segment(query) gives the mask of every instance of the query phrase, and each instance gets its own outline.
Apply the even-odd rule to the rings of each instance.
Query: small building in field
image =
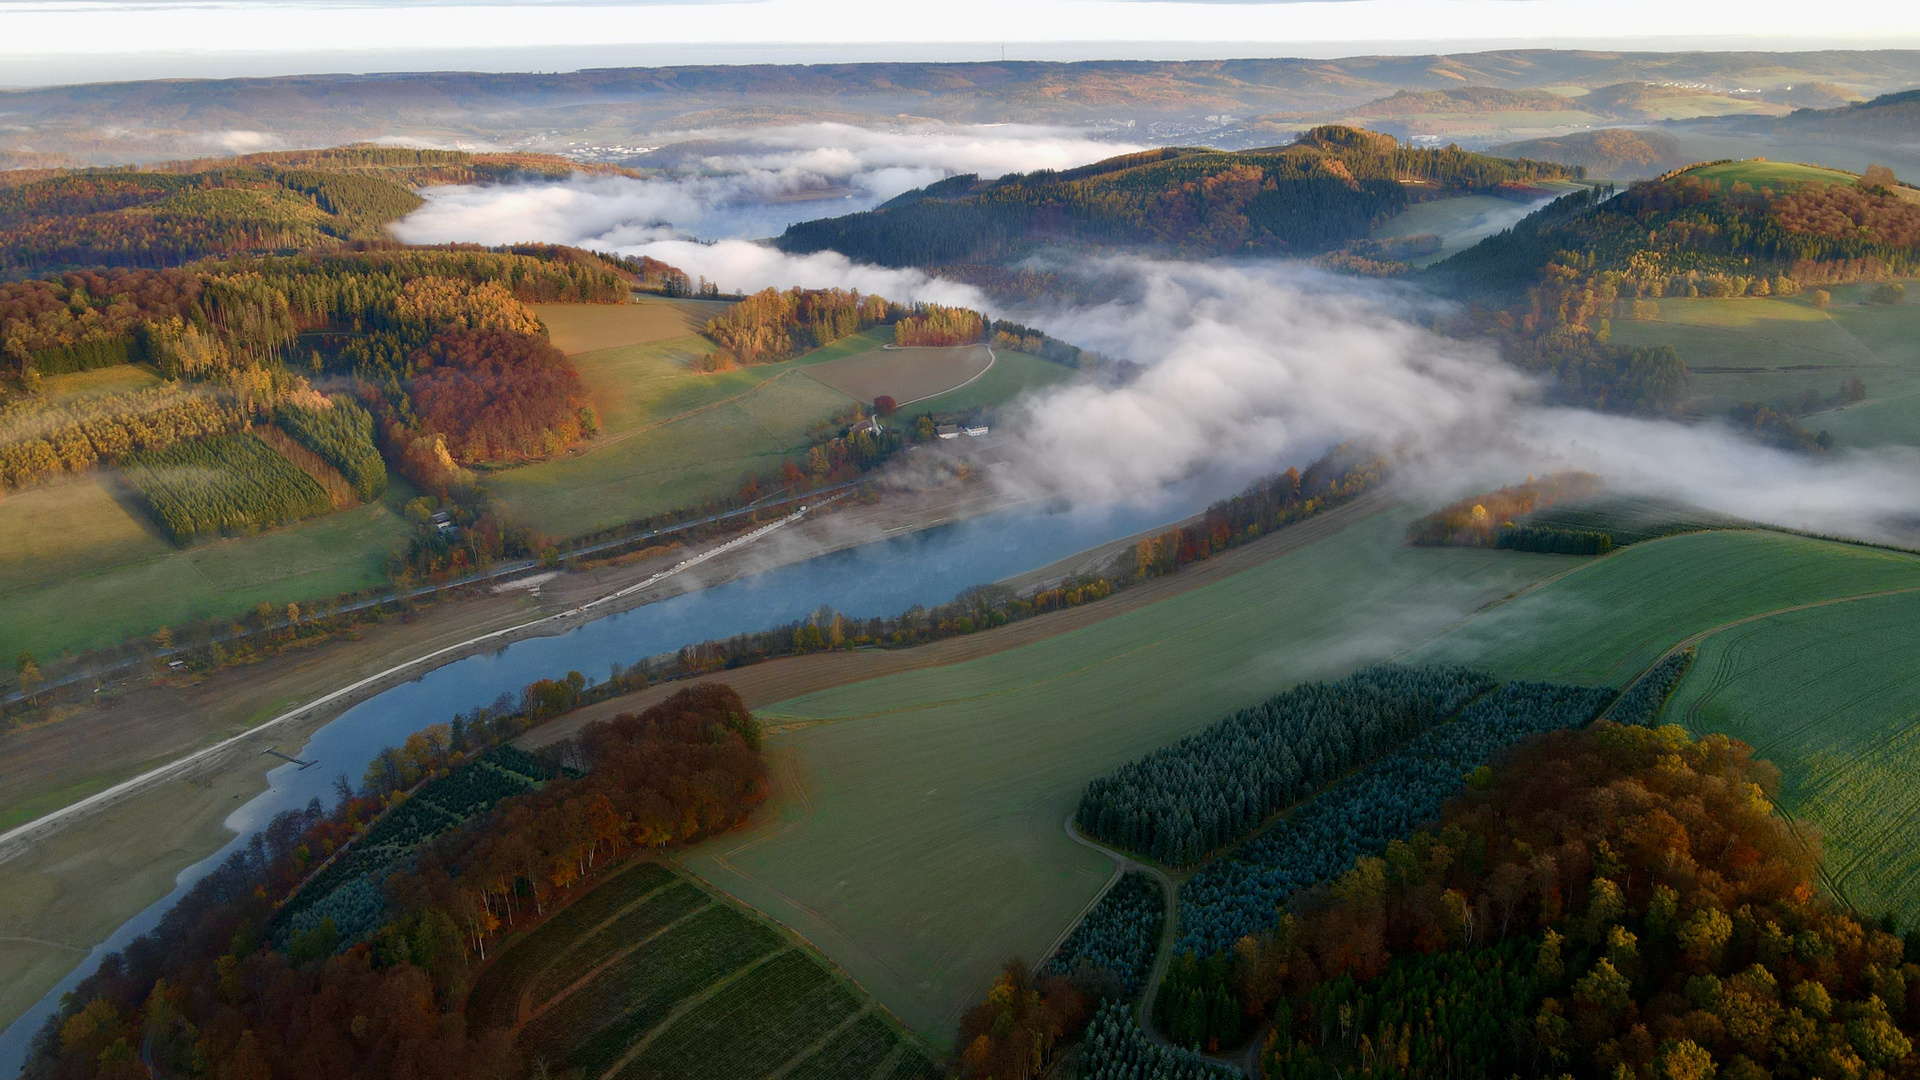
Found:
[[[970,424],[963,427],[963,433],[970,437],[981,437],[986,436],[989,432],[989,427],[983,421],[982,423]]]
[[[943,424],[936,427],[936,433],[939,438],[945,440],[957,439],[963,431],[958,425],[950,424]]]

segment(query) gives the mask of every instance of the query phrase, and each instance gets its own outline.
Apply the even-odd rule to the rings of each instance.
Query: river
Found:
[[[0,1076],[18,1075],[33,1036],[66,993],[96,968],[101,959],[153,927],[187,890],[275,815],[317,797],[331,804],[334,779],[343,773],[357,779],[380,750],[397,744],[414,731],[517,692],[529,682],[575,670],[599,680],[617,663],[624,665],[689,644],[769,628],[800,619],[827,603],[851,616],[893,615],[919,604],[943,604],[968,587],[1025,573],[1101,544],[1189,516],[1245,480],[1209,476],[1172,488],[1150,503],[1076,510],[1027,507],[990,514],[817,557],[596,619],[561,635],[520,640],[498,650],[447,664],[361,702],[317,730],[296,756],[320,763],[305,770],[286,764],[267,773],[268,788],[233,812],[225,823],[237,834],[225,847],[178,874],[175,890],[125,923],[34,1007],[0,1034]]]

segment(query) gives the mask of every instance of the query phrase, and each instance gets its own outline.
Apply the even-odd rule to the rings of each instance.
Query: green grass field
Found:
[[[1027,354],[1005,350],[995,350],[996,359],[992,368],[968,385],[905,407],[903,414],[913,416],[923,413],[955,414],[1004,405],[1016,400],[1025,393],[1068,384],[1080,378],[1078,370]]]
[[[1826,311],[1814,308],[1807,294],[1791,298],[1660,299],[1658,321],[1613,320],[1613,341],[1628,346],[1673,344],[1689,368],[1689,390],[1704,412],[1721,413],[1746,400],[1789,404],[1808,391],[1830,400],[1848,379],[1860,378],[1868,390],[1866,402],[1815,412],[1802,420],[1810,429],[1830,431],[1842,445],[1920,444],[1920,304],[1880,305],[1862,303],[1870,285],[1833,286],[1833,303]]]
[[[790,369],[764,381],[732,399],[710,404],[657,426],[599,438],[585,452],[489,475],[487,484],[518,518],[556,537],[576,536],[669,510],[691,506],[736,491],[745,472],[770,473],[811,444],[819,427],[854,403],[848,398]]]
[[[767,720],[827,720],[774,737],[772,744],[790,763],[804,794],[787,798],[766,823],[697,848],[687,862],[702,877],[800,931],[924,1036],[950,1040],[960,1010],[977,1000],[1008,956],[1037,959],[1109,877],[1111,862],[1068,838],[1062,827],[1088,779],[1300,680],[1343,672],[1435,634],[1474,610],[1581,561],[1565,557],[1465,549],[1411,548],[1400,543],[1412,511],[1395,510],[1226,580],[1055,638],[972,662],[878,679],[784,702],[759,710]]]
[[[640,863],[622,870],[530,933],[506,941],[469,998],[467,1017],[478,1026],[517,1026],[521,1051],[555,1075],[735,1079],[782,1074],[845,1077],[878,1077],[903,1062],[925,1068],[929,1063],[867,999],[805,946],[655,863]]]
[[[487,483],[518,518],[556,537],[577,536],[733,493],[748,470],[768,475],[808,448],[831,418],[852,408],[856,400],[806,375],[811,366],[872,351],[891,337],[888,328],[876,328],[790,361],[702,375],[692,369],[692,361],[713,348],[705,338],[689,337],[583,353],[572,358],[597,403],[603,426],[601,435],[565,457],[488,474]],[[972,384],[911,407],[909,412],[966,410],[1003,403],[1030,389],[1063,383],[1079,376],[1073,369],[1019,353],[1000,352],[995,366]]]
[[[1665,718],[1699,733],[1723,732],[1745,741],[1782,769],[1781,807],[1801,826],[1822,834],[1828,878],[1836,893],[1868,916],[1894,910],[1908,926],[1920,915],[1920,788],[1911,781],[1916,760],[1920,762],[1920,592],[1796,611],[1731,628],[1701,641],[1697,660],[1669,703]]]
[[[1811,183],[1854,183],[1859,179],[1856,174],[1823,166],[1761,159],[1750,159],[1700,167],[1689,171],[1690,176],[1727,183],[1744,182],[1757,187],[1763,184],[1778,186]]]
[[[1717,531],[1669,537],[1629,546],[1488,613],[1410,655],[1411,661],[1468,663],[1484,666],[1505,677],[1624,686],[1669,648],[1687,638],[1733,620],[1794,605],[1920,585],[1920,556],[1769,532]]]
[[[28,649],[44,661],[76,650],[109,645],[134,635],[204,617],[236,617],[266,600],[277,606],[354,591],[385,581],[385,557],[410,531],[397,510],[413,492],[397,480],[382,501],[257,535],[208,540],[180,550],[163,539],[137,510],[115,495],[106,476],[96,473],[9,495],[0,504],[0,651],[9,657]]]

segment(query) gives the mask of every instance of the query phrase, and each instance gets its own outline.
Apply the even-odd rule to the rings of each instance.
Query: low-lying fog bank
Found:
[[[1338,441],[1359,440],[1391,454],[1408,489],[1439,502],[1473,488],[1570,467],[1598,473],[1617,491],[1680,499],[1706,509],[1793,528],[1881,541],[1909,542],[1920,511],[1920,451],[1907,447],[1804,454],[1763,446],[1719,424],[1640,419],[1544,405],[1540,387],[1484,344],[1425,330],[1416,316],[1444,308],[1442,302],[1409,286],[1335,276],[1286,260],[1188,262],[1111,256],[1052,268],[1095,279],[1106,303],[997,305],[976,288],[917,271],[858,264],[830,251],[798,257],[735,238],[706,243],[686,238],[688,224],[747,221],[783,206],[800,216],[820,206],[777,202],[779,194],[827,183],[863,183],[873,199],[938,171],[990,171],[1103,157],[1119,148],[1028,129],[999,129],[987,142],[929,141],[815,124],[709,160],[737,169],[726,176],[448,189],[394,230],[414,242],[559,242],[660,259],[729,289],[844,287],[897,300],[965,305],[1037,326],[1060,338],[1143,367],[1124,385],[1074,384],[1003,407],[998,441],[1012,445],[1012,467],[995,471],[1003,483],[1097,503],[1132,499],[1209,469],[1252,475],[1303,463]]]

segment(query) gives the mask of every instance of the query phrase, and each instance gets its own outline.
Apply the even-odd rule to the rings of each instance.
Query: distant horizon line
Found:
[[[284,51],[25,54],[0,54],[0,91],[26,91],[163,81],[234,81],[260,79],[361,79],[443,75],[566,76],[600,71],[757,66],[795,67],[882,64],[987,64],[1195,63],[1265,61],[1313,61],[1462,56],[1518,52],[1650,54],[1743,54],[1895,53],[1920,51],[1920,37],[1893,42],[1849,37],[1826,40],[1768,35],[1707,39],[1678,35],[1589,40],[1467,39],[1449,41],[1203,42],[1058,41],[1040,42],[703,43],[698,42],[633,45],[521,46]]]

